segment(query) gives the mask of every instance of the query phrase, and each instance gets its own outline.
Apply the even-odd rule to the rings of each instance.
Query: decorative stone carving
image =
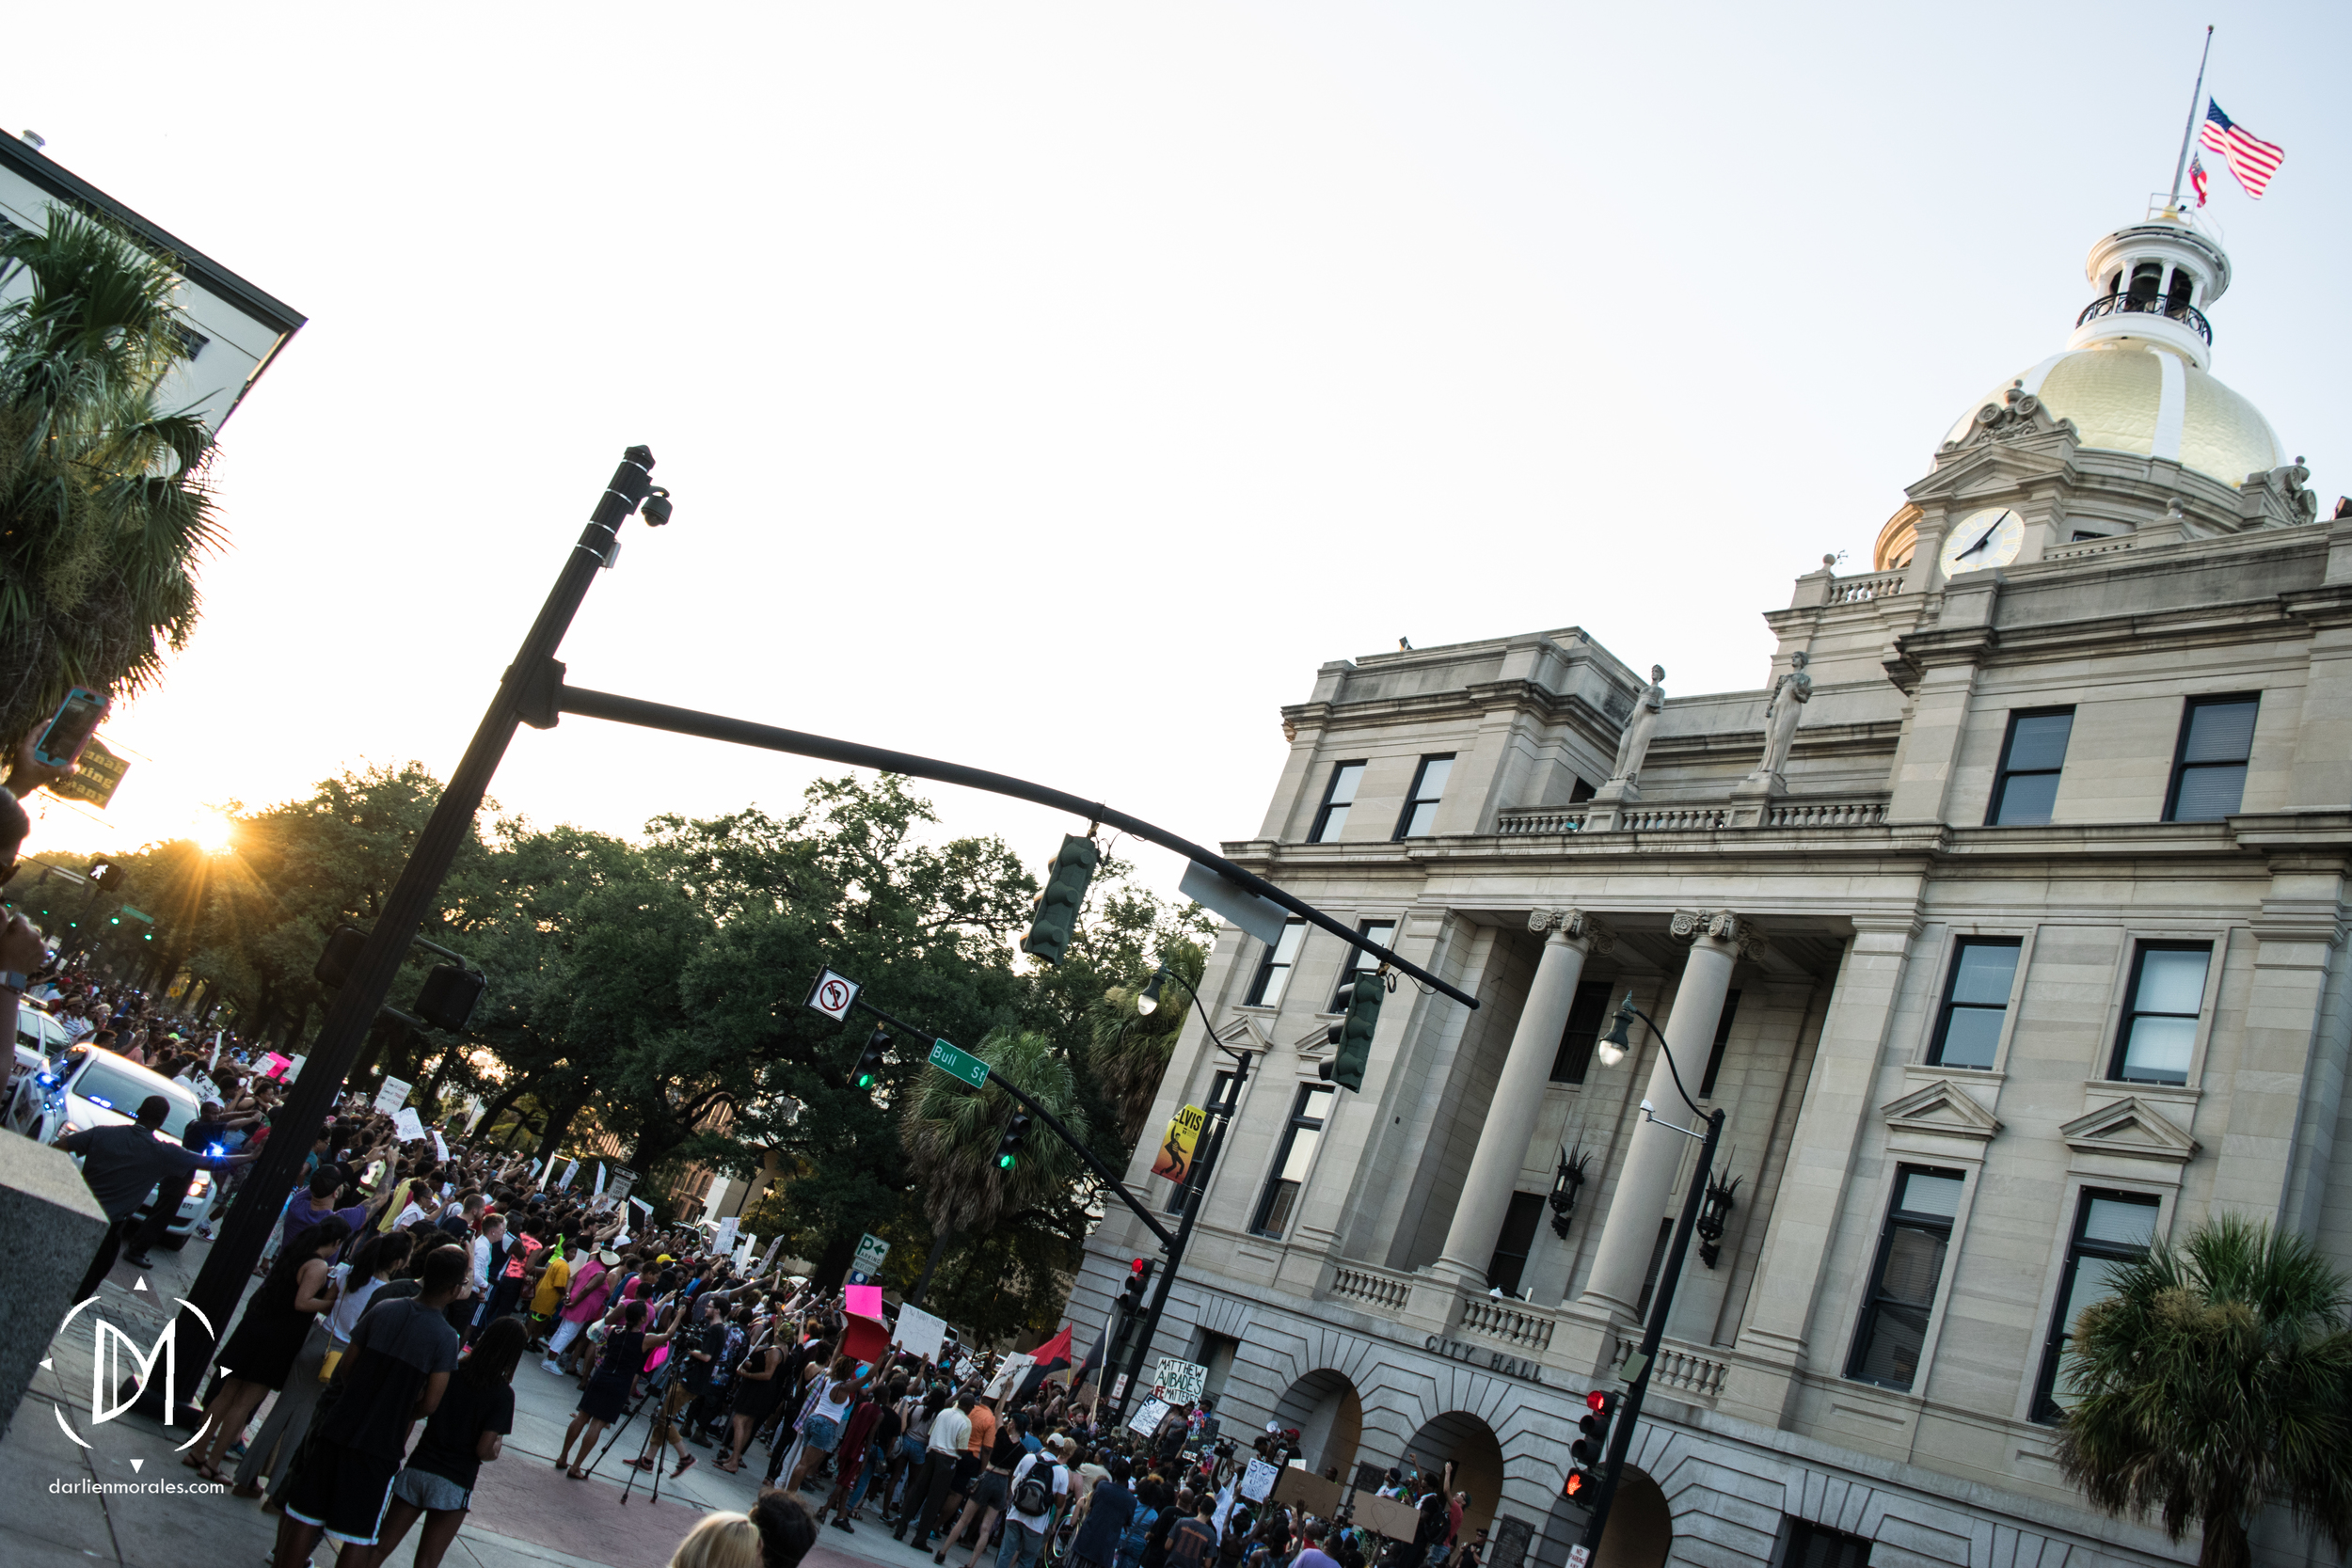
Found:
[[[1968,432],[1960,440],[1945,444],[1946,451],[1981,440],[2011,441],[2061,429],[2072,435],[2076,433],[2072,420],[2057,420],[2048,414],[2039,397],[2023,392],[2022,377],[2004,391],[2002,404],[1987,404],[1979,408]]]
[[[1594,953],[1605,955],[1613,951],[1615,937],[1613,930],[1596,917],[1579,909],[1533,910],[1529,917],[1529,929],[1539,935],[1555,929],[1569,940],[1586,940]]]
[[[1675,939],[1688,942],[1706,936],[1733,946],[1740,957],[1753,957],[1767,945],[1766,935],[1754,920],[1728,910],[1707,911],[1677,910],[1670,919],[1670,933]]]
[[[1653,665],[1650,674],[1650,681],[1637,696],[1622,734],[1610,783],[1635,784],[1662,710],[1663,700],[1662,682],[1665,673],[1662,666]]]
[[[1881,1116],[1891,1131],[1987,1142],[2002,1130],[2003,1124],[1972,1097],[1948,1081],[1929,1084],[1881,1107]]]
[[[2127,1156],[2184,1164],[2201,1149],[2199,1142],[2152,1103],[2135,1095],[2101,1106],[2059,1126],[2058,1132],[2070,1148],[2080,1153]]]

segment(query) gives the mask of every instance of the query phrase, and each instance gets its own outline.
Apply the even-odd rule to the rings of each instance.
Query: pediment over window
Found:
[[[1254,1017],[1246,1014],[1237,1017],[1230,1023],[1216,1032],[1215,1037],[1222,1044],[1237,1049],[1263,1053],[1272,1048],[1272,1038]]]
[[[2182,1164],[2192,1158],[2201,1148],[2195,1138],[2153,1105],[2137,1097],[2128,1097],[2099,1107],[2061,1126],[2059,1131],[2069,1147],[2078,1152],[2133,1156]]]
[[[1881,1107],[1882,1117],[1890,1129],[1902,1132],[1961,1137],[1988,1142],[2004,1125],[1956,1084],[1937,1080]]]

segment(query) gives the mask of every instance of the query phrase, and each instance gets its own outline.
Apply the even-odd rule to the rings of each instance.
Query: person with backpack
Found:
[[[1006,1525],[995,1568],[1033,1568],[1051,1532],[1057,1508],[1070,1493],[1070,1474],[1057,1453],[1041,1451],[1025,1454],[1012,1470],[1005,1512]]]

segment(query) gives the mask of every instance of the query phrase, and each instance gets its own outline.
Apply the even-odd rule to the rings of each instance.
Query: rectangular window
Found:
[[[169,329],[177,340],[181,349],[181,357],[192,362],[199,357],[211,340],[205,335],[197,331],[183,323],[171,323]]]
[[[1524,1270],[1547,1205],[1544,1196],[1515,1192],[1510,1198],[1506,1215],[1487,1269],[1487,1282],[1490,1289],[1499,1289],[1507,1296],[1517,1297],[1520,1291]]]
[[[1286,922],[1280,940],[1268,948],[1246,996],[1246,1006],[1279,1006],[1304,936],[1305,925],[1303,918],[1294,917]]]
[[[1697,1093],[1703,1099],[1712,1095],[1725,1053],[1741,991],[1735,989],[1727,991],[1710,1050],[1710,1053]]]
[[[1872,1543],[1869,1539],[1845,1533],[1809,1521],[1789,1519],[1787,1542],[1777,1568],[1867,1568]]]
[[[1381,961],[1377,956],[1361,948],[1350,947],[1347,952],[1328,1012],[1344,1012],[1352,1001],[1353,987],[1359,975],[1376,972]],[[1397,922],[1391,921],[1368,921],[1359,923],[1358,929],[1359,935],[1385,947],[1393,948]]]
[[[1336,764],[1309,837],[1311,843],[1333,842],[1341,837],[1366,766],[1361,760]]]
[[[2185,1085],[2211,955],[2211,943],[2144,943],[2137,950],[2109,1078],[2129,1082]]]
[[[2159,1201],[2148,1196],[2086,1190],[2082,1195],[2076,1224],[2059,1282],[2058,1299],[2049,1329],[2034,1404],[2034,1420],[2054,1423],[2072,1396],[2063,1363],[2064,1354],[2081,1310],[2110,1294],[2109,1282],[2118,1265],[2143,1256],[2153,1237]]]
[[[2259,702],[2253,695],[2191,699],[2185,711],[2164,816],[2167,821],[2219,821],[2240,810]]]
[[[1208,1099],[1202,1108],[1211,1112],[1223,1103],[1231,1089],[1233,1075],[1229,1071],[1219,1071],[1215,1076]],[[1189,1179],[1184,1185],[1168,1182],[1168,1196],[1165,1207],[1167,1212],[1180,1215],[1192,1182]],[[1197,1157],[1200,1149],[1196,1147],[1196,1164],[1191,1174],[1197,1175],[1199,1168]],[[1204,1142],[1208,1134],[1205,1128],[1201,1135]]]
[[[2013,713],[1996,773],[1987,825],[2042,825],[2050,822],[2074,712],[2068,709]]]
[[[1905,1165],[1899,1168],[1895,1196],[1882,1238],[1847,1373],[1848,1377],[1905,1391],[1913,1387],[1964,1183],[1962,1173]]]
[[[1435,816],[1454,759],[1453,754],[1422,757],[1394,836],[1398,841],[1431,835]]]
[[[1549,1076],[1551,1083],[1583,1084],[1596,1044],[1603,1029],[1611,997],[1611,982],[1603,980],[1581,981],[1577,990]]]
[[[1297,1101],[1280,1141],[1275,1164],[1250,1227],[1255,1234],[1279,1238],[1286,1229],[1311,1163],[1335,1090],[1330,1085],[1301,1085]]]
[[[1962,939],[1958,943],[1950,977],[1927,1059],[1930,1064],[1972,1069],[1993,1068],[2022,946],[2019,939]]]

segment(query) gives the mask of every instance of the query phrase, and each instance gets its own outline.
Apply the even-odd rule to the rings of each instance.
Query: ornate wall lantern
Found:
[[[1564,1239],[1568,1235],[1575,1207],[1591,1156],[1580,1147],[1572,1157],[1564,1148],[1555,1175],[1555,1182],[1549,1199],[1552,1212],[1551,1227],[1557,1237]]]
[[[1718,1174],[1709,1182],[1706,1190],[1701,1212],[1695,1224],[1695,1231],[1701,1239],[1700,1252],[1703,1262],[1711,1270],[1717,1266],[1719,1259],[1719,1244],[1736,1203],[1736,1193],[1743,1179],[1739,1177],[1726,1178]]]

